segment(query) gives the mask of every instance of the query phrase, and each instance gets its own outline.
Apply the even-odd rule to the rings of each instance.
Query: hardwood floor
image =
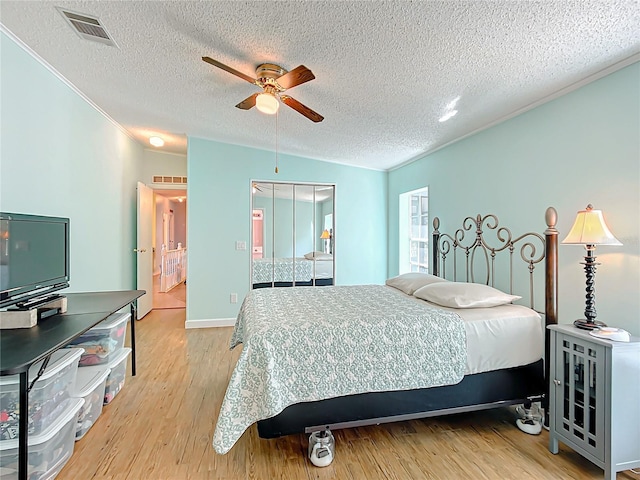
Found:
[[[59,476],[60,480],[149,480],[264,479],[319,480],[404,479],[567,479],[594,480],[603,478],[603,471],[563,445],[558,456],[547,451],[548,435],[530,436],[519,431],[515,425],[515,415],[510,408],[336,431],[336,458],[328,468],[316,468],[306,458],[307,440],[303,434],[271,440],[259,439],[255,425],[250,427],[227,455],[217,455],[211,445],[217,415],[230,376],[241,349],[228,350],[232,328],[184,330],[185,314],[183,309],[153,311],[136,324],[138,375],[130,377],[130,365],[124,387],[115,399],[107,406],[94,426],[75,446],[74,454]],[[617,480],[639,480],[640,476],[629,472],[618,473]]]
[[[186,306],[186,284],[183,282],[176,286],[166,293],[160,290],[160,275],[153,275],[153,309],[164,309],[179,308],[184,309]]]

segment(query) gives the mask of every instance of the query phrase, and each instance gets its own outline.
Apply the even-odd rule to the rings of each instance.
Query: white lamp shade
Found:
[[[622,243],[616,239],[607,226],[604,220],[603,215],[601,210],[594,210],[592,206],[588,205],[586,209],[578,212],[574,224],[566,238],[561,242],[565,244],[598,245],[622,245]]]
[[[256,106],[258,109],[260,111],[267,114],[274,114],[278,111],[279,103],[275,96],[269,93],[260,93],[256,98]]]

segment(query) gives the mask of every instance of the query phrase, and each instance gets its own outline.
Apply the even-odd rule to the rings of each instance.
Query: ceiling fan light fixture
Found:
[[[256,98],[256,106],[258,110],[266,114],[273,115],[278,111],[279,107],[279,102],[273,94],[267,93],[260,93]]]

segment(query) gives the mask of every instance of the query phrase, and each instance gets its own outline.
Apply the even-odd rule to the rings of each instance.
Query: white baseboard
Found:
[[[188,329],[200,328],[221,327],[235,326],[236,318],[223,318],[221,319],[207,319],[187,320],[185,323],[185,328]]]

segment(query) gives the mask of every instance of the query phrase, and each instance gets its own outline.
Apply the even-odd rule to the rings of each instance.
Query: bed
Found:
[[[253,289],[276,287],[305,286],[324,286],[333,284],[333,256],[319,252],[310,252],[303,257],[285,258],[263,258],[253,259],[252,284]]]
[[[380,423],[497,407],[548,398],[544,356],[549,344],[545,325],[556,323],[557,301],[557,238],[555,209],[547,209],[545,236],[531,232],[516,237],[492,215],[465,218],[462,227],[450,235],[439,233],[439,219],[434,219],[432,275],[414,275],[426,281],[419,286],[411,275],[390,279],[387,285],[341,286],[318,289],[299,288],[252,291],[243,302],[230,345],[243,344],[243,349],[230,380],[215,430],[213,443],[217,453],[226,453],[248,427],[257,421],[259,435],[263,438]],[[526,305],[513,304],[513,265],[522,259],[529,285]],[[544,315],[534,309],[536,266],[544,262]],[[494,287],[498,254],[507,255],[508,293]],[[493,233],[497,246],[490,243],[487,233]],[[443,279],[445,271],[452,274],[451,282]],[[451,304],[451,289],[459,291],[453,295],[455,303]],[[472,303],[464,304],[471,297]]]

